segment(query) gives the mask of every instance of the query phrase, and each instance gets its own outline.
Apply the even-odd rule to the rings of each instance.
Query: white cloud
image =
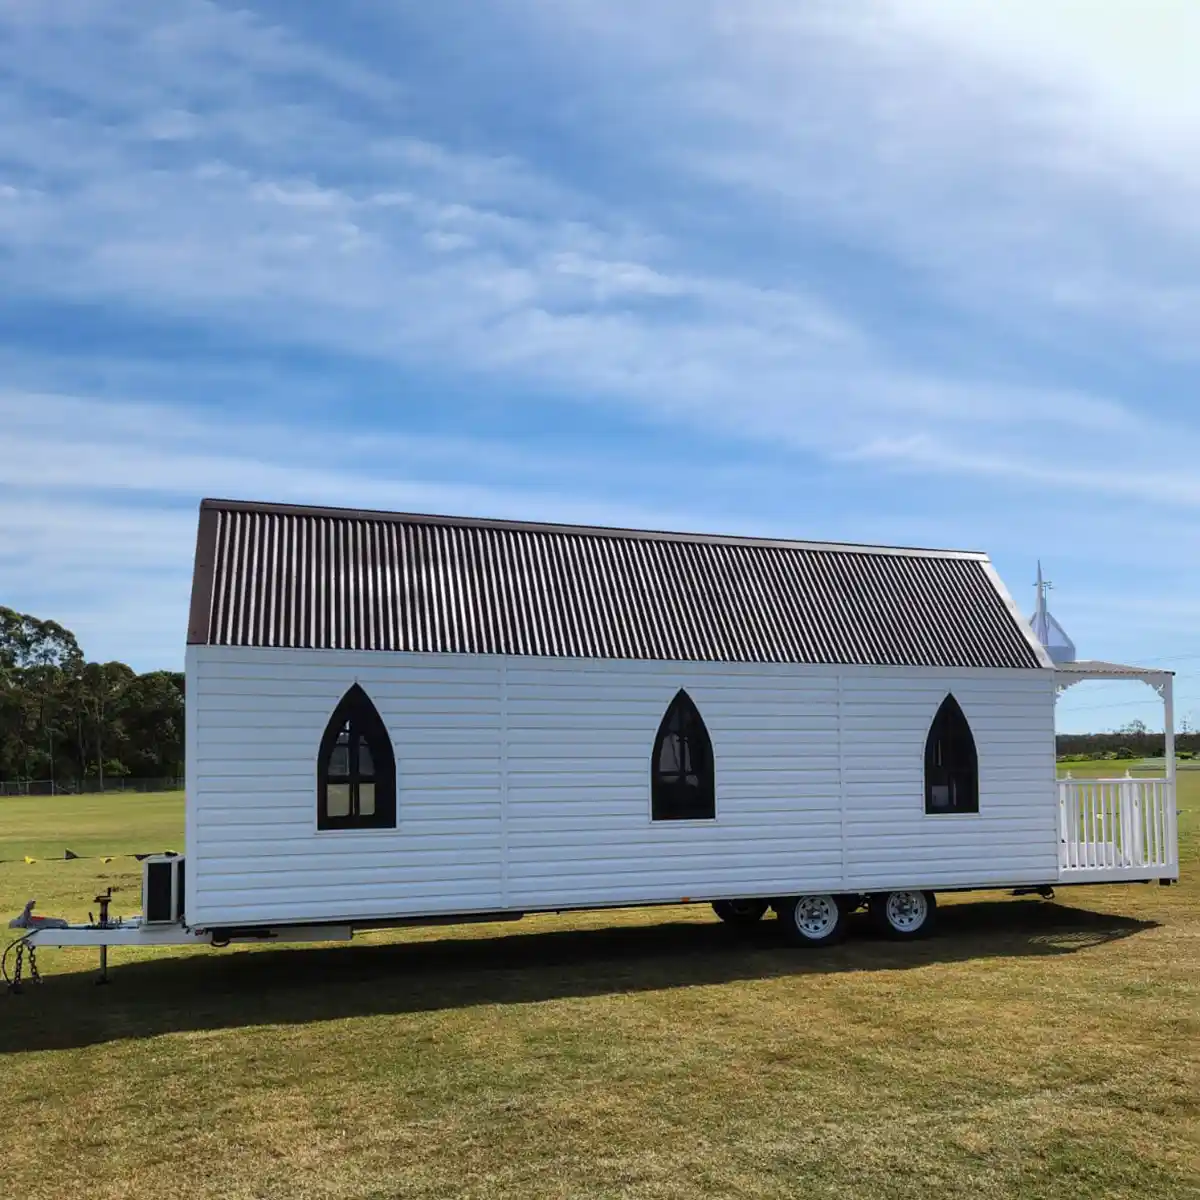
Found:
[[[932,434],[922,433],[902,438],[877,438],[845,455],[846,461],[873,462],[954,475],[969,474],[1018,481],[1095,496],[1105,495],[1200,511],[1200,479],[1186,463],[1197,447],[1193,440],[1181,456],[1176,446],[1167,470],[1152,428],[1139,430],[1130,427],[1134,442],[1123,447],[1120,457],[1094,466],[1080,466],[1064,457],[1033,453],[1025,446],[998,452],[950,444]]]
[[[582,28],[591,53],[580,61],[581,121],[617,120],[632,144],[757,201],[747,219],[767,219],[776,230],[818,228],[849,247],[882,255],[957,306],[985,314],[995,329],[1016,328],[1059,342],[1094,340],[1096,330],[1175,357],[1195,358],[1200,337],[1195,299],[1200,260],[1200,91],[1193,86],[1197,9],[1187,0],[988,3],[984,0],[875,0],[859,4],[753,0],[734,6],[701,0],[664,3],[632,12],[597,0],[568,5],[519,4],[518,9],[557,42],[574,45]]]
[[[209,496],[481,515],[573,513],[578,520],[595,519],[600,506],[634,523],[650,520],[653,511],[559,492],[569,483],[597,479],[597,458],[556,455],[546,462],[544,452],[466,437],[407,436],[374,430],[362,420],[347,430],[344,408],[329,419],[300,426],[227,411],[106,400],[76,395],[0,391],[0,421],[6,433],[5,452],[0,458],[0,488],[33,497],[37,511],[79,513],[80,496],[94,495],[127,516],[145,504],[158,511]],[[22,551],[20,505],[5,512],[0,552]],[[44,566],[57,551],[36,541],[25,549]],[[599,459],[604,478],[622,478],[621,464]],[[46,502],[53,496],[63,496],[62,511]]]
[[[1200,11],[1191,0],[1011,0],[1001,5],[976,0],[887,0],[885,8],[894,23],[933,44],[942,54],[963,55],[1004,72],[1012,80],[1034,80],[1039,85],[1047,119],[1056,120],[1062,140],[1093,151],[1093,162],[1106,152],[1200,184],[1200,91],[1196,85],[1197,48],[1200,44]]]
[[[397,364],[444,362],[662,419],[689,414],[728,432],[837,456],[864,446],[880,461],[904,462],[936,425],[940,468],[974,472],[980,426],[994,426],[988,472],[1051,485],[1090,486],[1089,446],[1107,430],[1142,446],[1145,426],[1125,404],[1056,387],[1001,385],[963,370],[943,374],[896,362],[889,348],[805,275],[782,282],[696,266],[694,250],[634,216],[581,195],[512,156],[454,152],[375,119],[356,122],[311,97],[302,108],[269,87],[273,79],[296,76],[387,106],[387,83],[249,15],[183,0],[114,15],[106,5],[78,4],[43,25],[23,9],[24,54],[7,65],[128,120],[62,119],[13,92],[0,138],[29,181],[51,175],[53,187],[22,185],[0,208],[11,277],[32,294],[114,304]],[[1085,310],[1111,303],[1105,262],[1090,275],[1037,268],[1028,281],[1009,266],[979,285],[1014,249],[1017,268],[1070,222],[1034,219],[1012,194],[998,202],[974,192],[950,215],[947,196],[980,164],[980,130],[998,167],[1012,166],[1020,104],[1001,107],[997,83],[965,61],[939,73],[930,69],[930,30],[881,6],[870,19],[839,6],[794,7],[756,0],[736,12],[704,4],[687,24],[671,4],[645,17],[650,36],[636,43],[610,7],[573,6],[553,20],[590,18],[607,31],[614,60],[656,54],[681,76],[682,113],[704,114],[703,135],[674,141],[680,159],[727,165],[758,187],[784,186],[830,227],[873,225],[892,253],[919,257],[977,296],[1041,288],[1041,304]],[[46,47],[63,30],[143,55],[134,95],[95,72],[76,73],[66,51]],[[1186,292],[1130,276],[1115,290],[1164,328],[1193,320]],[[1027,435],[1040,429],[1071,436],[1084,460],[1069,480],[1043,470]],[[1193,504],[1182,440],[1174,436],[1157,494],[1165,503]],[[185,155],[166,169],[155,156],[162,115],[187,132]],[[370,166],[347,181],[335,143]],[[214,55],[228,96],[211,91]],[[830,106],[859,101],[839,123]]]

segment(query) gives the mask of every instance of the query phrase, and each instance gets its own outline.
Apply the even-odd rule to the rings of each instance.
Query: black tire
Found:
[[[932,891],[898,890],[892,892],[872,895],[868,903],[872,924],[881,934],[896,940],[915,940],[928,936],[933,932],[936,922],[936,896]]]
[[[737,928],[749,928],[758,924],[769,906],[767,901],[755,899],[716,900],[712,904],[713,911],[722,922]]]
[[[834,944],[844,937],[847,924],[847,915],[837,896],[830,894],[811,894],[791,897],[774,902],[781,930],[786,941],[793,945],[813,948]]]

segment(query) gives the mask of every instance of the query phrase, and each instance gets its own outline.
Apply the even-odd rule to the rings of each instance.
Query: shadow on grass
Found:
[[[43,987],[28,986],[21,997],[0,997],[0,1053],[80,1047],[183,1031],[202,1031],[511,1004],[842,972],[895,970],[997,957],[1064,956],[1155,928],[1155,923],[1038,901],[989,901],[948,906],[941,910],[936,938],[902,945],[871,936],[861,913],[853,919],[850,940],[836,947],[810,951],[781,945],[771,919],[747,934],[713,921],[521,932],[518,925],[479,935],[426,941],[308,947],[235,948],[120,964],[118,950],[110,988],[96,988],[92,971],[53,976]]]

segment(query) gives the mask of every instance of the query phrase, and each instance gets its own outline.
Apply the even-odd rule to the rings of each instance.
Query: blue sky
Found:
[[[1026,610],[1039,556],[1056,585],[1052,607],[1086,655],[1177,667],[1181,714],[1200,722],[1200,394],[1200,92],[1193,79],[1200,12],[1192,1],[748,0],[562,0],[215,4],[202,0],[8,0],[0,23],[0,601],[70,624],[90,655],[148,667],[181,665],[197,501],[202,495],[986,549]],[[1115,684],[1077,689],[1061,702],[1060,728],[1111,728],[1135,717],[1161,724],[1161,708],[1149,690]]]

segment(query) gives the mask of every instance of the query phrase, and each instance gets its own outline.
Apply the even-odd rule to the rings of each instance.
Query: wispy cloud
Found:
[[[603,205],[510,154],[459,153],[394,128],[381,118],[398,103],[386,80],[248,15],[196,2],[126,11],[82,4],[43,25],[27,9],[9,66],[102,111],[117,108],[127,120],[63,120],[38,103],[11,96],[6,151],[17,167],[0,211],[14,278],[32,293],[177,313],[285,344],[301,343],[402,364],[454,357],[462,366],[619,403],[659,419],[690,411],[745,434],[784,439],[809,450],[844,452],[869,435],[903,439],[914,421],[941,421],[972,432],[977,424],[1049,424],[1094,434],[1133,418],[1115,401],[1036,386],[998,386],[963,369],[935,374],[901,362],[888,333],[870,329],[823,293],[822,279],[750,281],[743,272],[696,269],[685,246],[648,223],[636,205]],[[705,5],[687,34],[717,69],[681,90],[707,145],[733,147],[756,188],[769,187],[784,163],[800,199],[824,221],[866,229],[912,257],[970,276],[973,296],[1018,284],[1011,266],[979,286],[980,260],[992,271],[1018,245],[1029,258],[1047,230],[1027,226],[1034,204],[974,202],[948,220],[915,220],[915,206],[945,205],[955,180],[977,165],[949,166],[979,131],[941,92],[923,92],[917,81],[929,77],[921,39],[882,38],[880,21],[903,24],[895,14],[853,20],[821,7],[798,19],[791,7],[757,2],[732,19]],[[801,71],[789,86],[785,66],[796,59],[821,72],[838,71],[837,103],[868,96],[853,71],[886,66],[888,87],[860,115],[858,153],[832,153],[833,112],[810,107],[819,88]],[[65,32],[67,42],[104,36],[111,67],[136,50],[141,55],[137,89],[127,96],[121,72],[76,73],[67,48],[45,49]],[[301,77],[356,94],[372,118],[353,120],[335,103],[297,105],[281,82]],[[1048,286],[1040,266],[1041,304],[1086,308],[1103,291],[1076,275]],[[1190,317],[1185,292],[1126,280],[1123,290],[1140,289],[1143,310]],[[158,156],[163,137],[187,141],[187,154],[164,167]],[[671,153],[695,167],[696,137],[674,139]],[[627,45],[617,24],[613,54],[643,54],[655,41]],[[1013,138],[998,138],[987,149],[1000,167]],[[942,465],[976,466],[951,446]],[[359,166],[347,180],[346,147],[353,145]],[[738,86],[766,70],[771,87]],[[209,84],[214,69],[230,87],[217,95]],[[978,221],[992,221],[990,253]],[[824,66],[816,48],[834,48]],[[759,154],[778,164],[764,173]]]
[[[1024,446],[1019,451],[998,453],[949,444],[928,433],[898,439],[877,438],[845,455],[847,461],[870,462],[951,475],[968,473],[1011,481],[1023,481],[1045,489],[1066,490],[1079,494],[1104,495],[1190,509],[1200,509],[1200,480],[1187,463],[1195,448],[1194,443],[1181,455],[1177,446],[1172,454],[1173,469],[1165,469],[1150,430],[1131,429],[1136,445],[1122,447],[1122,452],[1105,463],[1083,468],[1060,456],[1032,453]]]
[[[891,407],[931,416],[948,409],[966,420],[995,411],[998,392],[964,373],[950,381],[899,366],[885,341],[820,294],[819,280],[761,283],[684,264],[688,249],[639,218],[636,206],[602,206],[509,155],[461,154],[394,129],[382,119],[398,105],[395,89],[369,69],[333,57],[255,17],[196,2],[114,11],[85,3],[41,24],[26,8],[8,65],[46,87],[65,88],[97,112],[115,109],[128,119],[64,121],[36,102],[12,98],[6,148],[17,169],[0,212],[17,280],[42,294],[155,307],[356,354],[397,359],[452,354],[481,370],[503,370],[651,406],[666,395],[672,412],[689,403],[726,411],[735,392],[755,383],[759,405],[810,420],[826,397],[874,422]],[[830,221],[832,207],[881,223],[894,251],[914,231],[921,262],[940,261],[925,235],[935,225],[943,259],[979,261],[981,197],[954,221],[913,221],[913,206],[944,202],[957,170],[925,179],[915,164],[944,163],[976,127],[917,87],[920,43],[912,40],[865,124],[859,153],[833,156],[823,172],[814,157],[827,146],[831,112],[791,122],[788,102],[812,101],[812,81],[769,102],[789,60],[819,67],[814,47],[833,45],[843,94],[886,43],[874,22],[836,18],[831,8],[799,21],[790,6],[754,2],[735,20],[708,6],[690,36],[710,48],[721,33],[717,74],[682,91],[710,120],[691,124],[718,146],[749,126],[757,134],[742,159],[759,185],[773,186],[752,157],[762,152],[786,164],[810,205],[814,186],[829,191],[818,214]],[[370,119],[353,120],[335,103],[297,105],[285,83],[309,77],[370,104]],[[77,73],[69,42],[102,37],[109,60],[104,71]],[[1006,401],[1011,420],[1043,410],[1037,390],[1012,387]],[[1077,276],[1046,295],[1085,307],[1096,292]],[[164,165],[157,156],[164,130],[189,144],[185,158]],[[1166,313],[1186,311],[1185,291],[1152,293]],[[1059,422],[1086,406],[1089,424],[1102,404],[1080,400],[1053,408]],[[138,54],[137,88],[128,95],[119,63]],[[765,68],[773,88],[733,87]],[[349,145],[360,163],[354,180],[345,179]],[[1010,214],[1008,233],[1038,235]],[[998,162],[1012,139],[1000,139],[988,151]],[[675,149],[686,159],[697,143],[676,138]]]
[[[891,2],[790,4],[785,0],[751,0],[734,8],[709,2],[661,4],[633,15],[596,0],[566,6],[521,6],[558,38],[583,25],[590,44],[601,45],[591,103],[610,116],[615,90],[646,117],[623,128],[631,140],[653,142],[686,170],[739,190],[770,225],[819,226],[849,244],[882,255],[954,303],[1027,331],[1055,318],[1055,338],[1081,337],[1100,320],[1124,340],[1150,341],[1171,355],[1195,357],[1197,327],[1193,300],[1200,263],[1200,116],[1192,83],[1196,12],[1185,0],[1146,7],[1124,0],[1088,4]]]

